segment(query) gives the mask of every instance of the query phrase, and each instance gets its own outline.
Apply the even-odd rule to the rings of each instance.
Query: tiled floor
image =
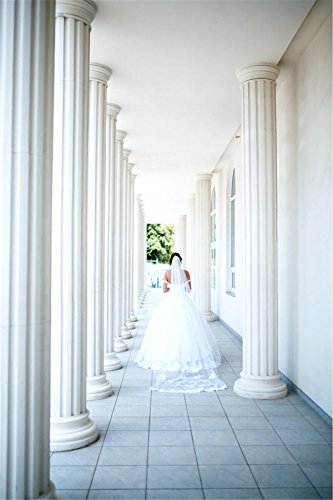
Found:
[[[140,320],[134,338],[128,341],[129,351],[119,355],[123,363],[123,369],[108,373],[114,387],[114,395],[110,398],[89,403],[89,408],[101,434],[98,442],[81,450],[51,454],[51,475],[60,496],[65,499],[83,498],[102,499],[269,499],[301,499],[332,498],[331,480],[332,476],[331,430],[318,415],[294,393],[281,400],[263,401],[243,399],[233,393],[232,386],[241,368],[241,343],[218,322],[210,324],[223,350],[224,360],[219,372],[229,388],[221,393],[202,393],[193,395],[150,393],[151,373],[137,366],[133,362],[151,312],[159,297],[158,291],[151,290],[145,303],[146,313]]]

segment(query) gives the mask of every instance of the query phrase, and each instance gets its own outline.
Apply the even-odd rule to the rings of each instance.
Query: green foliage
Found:
[[[147,260],[158,260],[159,263],[167,263],[172,253],[174,244],[174,226],[171,224],[147,224]]]

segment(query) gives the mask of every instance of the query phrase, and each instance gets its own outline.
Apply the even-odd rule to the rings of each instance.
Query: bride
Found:
[[[179,253],[172,253],[170,260],[170,269],[166,271],[163,280],[163,299],[154,312],[149,323],[140,349],[135,360],[137,364],[144,368],[153,370],[153,383],[151,389],[166,392],[181,392],[192,393],[206,391],[223,390],[228,386],[219,378],[216,369],[221,363],[221,356],[214,337],[207,323],[188,295],[191,289],[191,281],[189,272],[181,268],[182,259]]]

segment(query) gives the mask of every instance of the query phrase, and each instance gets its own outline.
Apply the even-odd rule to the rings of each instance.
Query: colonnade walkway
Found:
[[[241,343],[218,322],[210,323],[222,348],[224,359],[219,371],[229,388],[219,393],[202,393],[193,395],[150,393],[151,372],[136,366],[134,360],[151,313],[161,296],[160,290],[149,290],[145,305],[145,313],[140,319],[133,339],[128,341],[129,350],[119,354],[124,368],[107,374],[114,387],[114,394],[107,399],[90,402],[88,406],[100,432],[100,439],[91,446],[75,451],[53,453],[51,457],[51,477],[57,488],[58,495],[65,499],[83,498],[106,499],[248,499],[266,498],[273,499],[331,498],[331,429],[318,415],[295,394],[291,393],[283,399],[269,401],[244,399],[235,395],[232,388],[241,368],[242,360]]]

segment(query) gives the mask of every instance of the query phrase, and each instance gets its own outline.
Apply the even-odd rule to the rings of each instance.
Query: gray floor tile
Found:
[[[319,430],[320,428],[329,429],[332,431],[332,429],[324,420],[324,419],[317,414],[313,414],[307,415],[305,414],[304,416],[308,422],[312,424],[313,426]],[[296,409],[298,408],[297,406]]]
[[[149,417],[112,417],[111,422],[110,420],[109,430],[148,430],[149,426]]]
[[[56,497],[65,500],[86,500],[88,494],[88,490],[73,490],[61,489],[57,489],[56,492]]]
[[[119,396],[117,400],[116,407],[117,408],[120,406],[145,406],[150,407],[150,399],[149,395],[145,396],[146,397],[140,396],[121,396],[123,395]]]
[[[104,446],[101,451],[100,457],[99,458],[98,465],[129,465],[147,465],[147,447],[141,446],[136,447],[134,446],[118,446],[120,447],[112,446],[108,447]]]
[[[94,416],[93,419],[97,427],[97,430],[107,430],[110,422],[111,414],[113,412],[109,412],[111,413],[107,416]]]
[[[315,464],[332,463],[332,450],[331,446],[327,445],[286,445],[299,464]]]
[[[114,410],[114,404],[110,405],[93,405],[95,406],[90,405],[88,409],[93,420],[96,417],[106,417],[110,418]]]
[[[162,405],[173,406],[185,406],[185,401],[184,397],[182,398],[173,397],[169,395],[169,397],[160,397],[162,398],[154,397],[152,399],[152,406],[158,406]]]
[[[324,439],[319,432],[314,429],[281,429],[276,431],[282,440],[286,444],[326,444]]]
[[[120,431],[108,431],[105,438],[104,446],[147,446],[148,442],[148,431]]]
[[[310,487],[312,486],[298,465],[292,465],[250,465],[251,469],[260,488],[269,488],[298,487]]]
[[[150,489],[156,488],[160,489],[169,488],[175,489],[188,488],[192,489],[201,488],[201,484],[197,466],[148,466],[148,477],[147,488]]]
[[[240,489],[238,488],[230,489],[224,488],[226,489],[204,489],[205,498],[211,500],[232,500],[230,499],[241,500],[245,499],[252,500],[260,499],[262,498],[258,489],[256,488],[244,488]]]
[[[241,450],[238,446],[195,446],[196,454],[199,465],[233,465],[244,464],[246,463],[243,454]]]
[[[230,425],[227,418],[222,416],[218,417],[197,417],[191,416],[190,419],[191,430],[212,430],[231,429]]]
[[[238,446],[238,444],[234,434],[232,430],[225,429],[227,430],[192,430],[193,439],[195,446],[210,446],[233,445]]]
[[[273,399],[269,399],[257,400],[256,403],[257,403],[259,407],[274,405],[280,405],[278,406],[285,405],[291,405],[291,403],[286,396],[285,398]]]
[[[281,404],[283,405],[266,405],[258,406],[267,417],[278,416],[300,416],[299,413],[296,408],[292,405],[291,404],[287,405]]]
[[[240,444],[243,445],[282,445],[282,442],[274,430],[234,430],[235,433]]]
[[[54,452],[51,457],[50,462],[51,465],[88,465],[96,465],[100,453],[100,449],[97,447],[86,447],[81,449],[63,452]]]
[[[236,395],[225,395],[223,394],[219,396],[219,398],[223,406],[223,407],[228,406],[256,406],[256,405],[255,401],[250,399],[241,397]]]
[[[151,430],[149,437],[149,446],[193,446],[192,440],[191,433],[190,431],[165,431]]]
[[[147,489],[147,500],[180,500],[184,499],[193,500],[200,500],[204,498],[202,489]]]
[[[332,444],[332,429],[328,428],[318,428],[318,431],[325,440],[327,443]]]
[[[148,405],[143,405],[139,406],[139,405],[134,406],[130,405],[116,405],[113,414],[114,417],[148,417],[150,413],[150,406]]]
[[[313,428],[309,422],[302,416],[271,416],[267,417],[272,426],[276,429],[311,429]]]
[[[154,417],[161,417],[182,416],[187,416],[187,410],[185,405],[169,405],[171,406],[163,405],[154,405],[151,409],[151,416]]]
[[[332,500],[333,497],[332,492],[332,488],[324,488],[318,487],[317,489],[322,498],[325,499]]]
[[[148,465],[197,465],[194,449],[192,446],[149,446]]]
[[[224,416],[225,414],[221,405],[216,405],[206,404],[204,405],[191,405],[187,406],[189,416],[200,416],[204,417],[215,416]]]
[[[67,465],[63,466],[50,466],[50,473],[51,479],[58,488],[61,484],[61,489],[89,489],[93,475],[95,470],[95,466],[72,466]]]
[[[242,446],[242,449],[245,455],[247,462],[252,465],[253,464],[295,464],[296,462],[293,457],[285,446],[256,446]]]
[[[301,465],[302,469],[306,475],[310,480],[315,487],[332,487],[332,469],[331,464],[308,464],[306,465]]]
[[[308,487],[310,488],[260,488],[263,495],[264,499],[276,500],[281,499],[297,500],[306,499],[312,500],[320,498],[318,494],[314,488]]]
[[[203,488],[256,488],[256,485],[248,466],[246,465],[203,465],[199,466]]]
[[[119,490],[115,489],[111,489],[107,490],[98,489],[96,490],[90,490],[89,494],[88,499],[105,500],[145,500],[145,490],[131,489],[133,490],[127,489]]]
[[[91,488],[96,489],[144,489],[146,484],[146,466],[120,466],[115,465],[111,466],[97,466]]]
[[[246,430],[256,430],[273,429],[266,417],[261,416],[255,417],[243,417],[229,417],[230,423],[233,429]]]
[[[188,417],[171,417],[167,418],[163,417],[152,417],[150,420],[150,429],[153,430],[190,430],[190,426],[189,422]]]
[[[225,407],[225,413],[226,413],[228,417],[245,416],[250,417],[259,416],[263,416],[263,414],[261,410],[256,406],[251,406],[247,405],[241,406],[231,405]]]

